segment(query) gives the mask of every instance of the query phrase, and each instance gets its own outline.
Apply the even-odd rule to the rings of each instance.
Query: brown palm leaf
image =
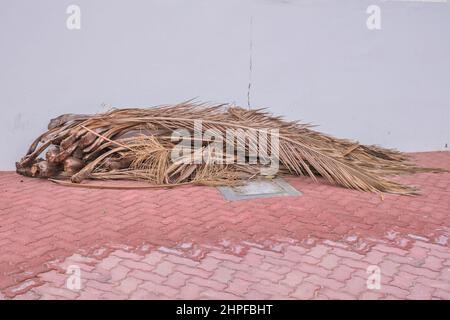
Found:
[[[400,152],[376,146],[366,146],[350,140],[336,138],[313,130],[312,125],[286,121],[279,117],[274,117],[262,109],[250,110],[231,105],[209,105],[190,101],[171,106],[163,106],[141,109],[137,108],[115,109],[105,113],[91,116],[81,115],[60,116],[52,122],[51,129],[39,137],[30,147],[26,155],[17,165],[18,171],[23,172],[37,161],[39,155],[51,145],[61,146],[64,156],[74,156],[76,148],[86,166],[71,176],[72,182],[78,183],[85,179],[117,179],[146,180],[157,185],[169,185],[189,182],[214,185],[221,184],[235,184],[260,175],[260,169],[266,166],[263,162],[246,164],[228,163],[216,160],[237,159],[236,154],[230,154],[224,146],[223,155],[210,151],[214,143],[203,135],[207,131],[221,137],[221,142],[244,150],[248,153],[258,141],[255,136],[249,135],[230,138],[225,133],[230,130],[238,132],[271,132],[265,143],[278,152],[280,167],[279,174],[307,175],[314,179],[319,175],[332,183],[356,190],[405,194],[414,194],[418,191],[413,187],[404,185],[388,180],[385,176],[406,173],[444,171],[439,169],[420,168],[408,162],[408,157]],[[171,134],[178,129],[187,130],[200,144],[203,153],[208,152],[214,161],[203,163],[190,163],[180,159],[173,162],[169,155],[175,144],[171,140]],[[193,134],[197,120],[202,121],[202,135],[199,141]],[[117,163],[125,159],[130,159],[123,168],[111,170],[107,163]],[[273,137],[277,138],[278,144],[274,145]],[[187,157],[193,157],[198,154],[194,152]],[[263,160],[268,160],[268,156],[262,156]]]

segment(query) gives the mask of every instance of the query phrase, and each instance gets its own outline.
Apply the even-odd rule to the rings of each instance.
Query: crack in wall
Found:
[[[250,31],[249,58],[249,81],[247,91],[247,101],[248,109],[251,109],[251,97],[252,79],[253,59],[253,33],[252,29],[253,23],[253,18],[251,15],[250,20]]]

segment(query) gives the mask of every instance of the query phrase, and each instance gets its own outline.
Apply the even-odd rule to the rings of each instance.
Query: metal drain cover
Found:
[[[267,179],[261,179],[250,181],[246,185],[233,187],[218,187],[218,189],[223,195],[227,200],[233,201],[250,199],[261,198],[265,198],[285,196],[297,196],[301,195],[301,193],[281,178],[271,180]]]

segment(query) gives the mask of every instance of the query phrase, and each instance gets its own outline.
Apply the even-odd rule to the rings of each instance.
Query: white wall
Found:
[[[102,104],[118,107],[143,106],[177,102],[195,97],[206,101],[233,102],[246,106],[250,69],[250,55],[252,59],[250,102],[252,107],[269,107],[274,113],[319,124],[319,129],[337,136],[357,139],[364,143],[374,143],[407,151],[442,150],[450,140],[449,116],[450,112],[450,3],[432,3],[349,0],[132,0],[128,1],[110,0],[0,0],[0,7],[0,151],[0,170],[13,169],[15,161],[21,157],[32,140],[45,129],[49,119],[63,113],[92,113],[106,110]],[[366,28],[366,9],[372,3],[381,7],[382,30],[371,31]],[[66,25],[66,7],[75,3],[81,7],[81,30],[67,30]]]

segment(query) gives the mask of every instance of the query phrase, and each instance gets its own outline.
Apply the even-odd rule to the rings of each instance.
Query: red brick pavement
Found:
[[[369,194],[314,182],[307,178],[286,178],[292,185],[304,194],[300,197],[287,197],[227,202],[215,188],[190,186],[167,190],[98,190],[67,188],[46,181],[26,178],[5,171],[0,177],[0,298],[45,299],[91,299],[201,298],[206,299],[230,298],[261,299],[377,299],[381,298],[418,299],[450,299],[450,253],[448,239],[450,235],[450,174],[420,174],[398,177],[400,181],[419,186],[423,195],[413,197]],[[430,166],[450,168],[450,152],[433,152],[414,155],[419,163]],[[81,290],[69,290],[66,284],[71,275],[65,275],[69,266],[81,268]],[[367,266],[378,266],[381,271],[381,289],[368,289]]]

